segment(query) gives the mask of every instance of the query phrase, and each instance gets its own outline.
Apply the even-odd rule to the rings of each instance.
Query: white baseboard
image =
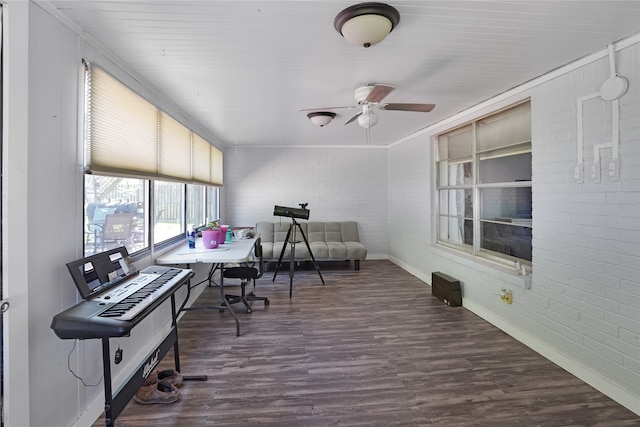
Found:
[[[367,260],[385,260],[389,259],[388,255],[386,254],[367,254],[366,259]]]
[[[424,282],[428,285],[432,284],[431,283],[431,278],[430,274],[417,270],[411,266],[404,263],[396,258],[392,256],[388,256],[389,260],[411,274]]]
[[[578,362],[557,351],[557,349],[517,328],[492,312],[468,299],[463,299],[463,306],[467,309],[511,336],[568,372],[585,382],[623,406],[635,413],[640,415],[639,397],[632,394],[628,391],[621,388],[604,377]]]

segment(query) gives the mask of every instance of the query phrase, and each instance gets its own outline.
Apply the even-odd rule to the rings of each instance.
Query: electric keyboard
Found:
[[[101,339],[105,404],[105,423],[107,427],[113,427],[116,419],[165,355],[173,348],[175,370],[180,372],[177,318],[189,298],[190,288],[186,285],[186,294],[181,306],[177,308],[175,292],[195,275],[192,270],[165,266],[150,266],[139,272],[124,246],[86,257],[66,264],[83,301],[54,316],[51,327],[60,339]],[[169,299],[171,309],[167,316],[171,321],[171,326],[159,345],[149,351],[145,359],[139,362],[136,369],[122,386],[114,391],[112,387],[110,338],[129,336],[132,329],[157,308]],[[185,379],[207,380],[206,376],[190,377]]]
[[[160,266],[152,266],[119,281],[116,286],[112,286],[100,293],[54,316],[51,327],[60,339],[84,339],[129,336],[130,330],[169,297],[193,275],[192,270]]]

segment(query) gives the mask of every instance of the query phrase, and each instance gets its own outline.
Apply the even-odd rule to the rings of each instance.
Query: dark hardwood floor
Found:
[[[256,294],[270,297],[270,307],[255,302],[253,314],[246,314],[240,306],[236,306],[241,322],[241,337],[236,337],[231,315],[213,310],[187,312],[179,324],[182,373],[186,375],[205,374],[210,377],[207,382],[187,381],[181,388],[180,401],[164,405],[141,405],[132,401],[115,422],[117,426],[229,426],[316,427],[343,426],[519,426],[640,426],[640,417],[610,399],[462,307],[449,307],[430,295],[430,287],[388,261],[365,261],[358,272],[345,263],[320,264],[324,287],[315,269],[297,269],[294,278],[293,299],[289,299],[289,270],[280,272],[274,284],[272,271],[267,271],[256,287]],[[196,304],[216,301],[217,289],[207,288]],[[171,351],[160,364],[165,368],[174,367]],[[94,425],[103,427],[105,419],[101,418]]]

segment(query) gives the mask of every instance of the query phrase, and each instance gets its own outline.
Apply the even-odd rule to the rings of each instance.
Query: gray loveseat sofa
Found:
[[[359,260],[365,260],[367,253],[367,249],[359,240],[357,223],[352,221],[338,222],[313,222],[299,221],[300,226],[308,240],[311,250],[316,261],[343,260],[352,260],[357,271],[360,267]],[[281,253],[286,235],[291,225],[289,219],[281,222],[259,222],[256,226],[256,231],[262,239],[264,261],[278,261]],[[295,249],[295,261],[310,261],[311,257],[302,236],[297,231],[297,242]],[[289,261],[291,245],[287,245],[283,261]]]

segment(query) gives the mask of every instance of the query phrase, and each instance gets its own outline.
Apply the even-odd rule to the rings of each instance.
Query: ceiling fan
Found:
[[[354,99],[358,102],[358,106],[326,107],[322,108],[302,109],[299,111],[314,111],[361,107],[361,111],[357,112],[346,121],[344,125],[357,121],[360,126],[367,129],[367,142],[369,139],[369,130],[378,123],[378,116],[374,113],[374,108],[382,110],[408,111],[415,112],[430,112],[435,108],[435,104],[405,103],[382,103],[381,101],[393,91],[396,87],[382,84],[369,84],[355,89]]]

